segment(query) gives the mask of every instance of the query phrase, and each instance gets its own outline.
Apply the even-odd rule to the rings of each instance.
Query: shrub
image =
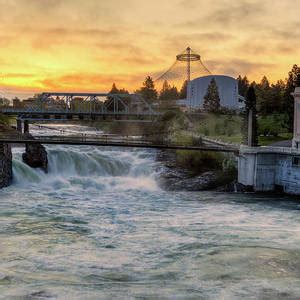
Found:
[[[9,118],[6,116],[2,114],[0,114],[0,124],[10,125],[9,124]]]
[[[177,165],[187,169],[191,171],[192,173],[197,174],[210,170],[214,170],[218,169],[222,170],[222,165],[224,160],[224,156],[222,153],[212,152],[189,151],[177,151],[176,160]]]
[[[286,120],[286,116],[283,114],[273,114],[275,115],[271,115],[260,117],[258,120],[258,133],[259,135],[268,136],[277,136],[281,133],[287,132]]]
[[[229,175],[229,174],[231,175],[235,175],[233,176],[237,175],[237,170],[236,165],[234,160],[229,158],[227,158],[223,160],[222,166],[223,172]]]
[[[218,136],[216,137],[222,136],[226,137],[226,136],[230,137],[236,135],[240,135],[241,122],[242,120],[241,116],[230,114],[225,115],[219,114],[207,114],[202,116],[202,120],[200,120],[200,124],[198,126],[198,132],[206,136]]]

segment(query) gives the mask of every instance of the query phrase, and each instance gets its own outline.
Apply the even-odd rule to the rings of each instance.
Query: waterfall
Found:
[[[36,188],[51,187],[57,189],[66,189],[79,188],[85,190],[124,190],[137,189],[156,190],[157,186],[154,178],[155,174],[153,166],[154,162],[153,153],[142,151],[122,151],[124,150],[79,146],[74,147],[68,146],[52,146],[47,148],[49,164],[49,171],[47,175],[41,169],[32,169],[22,162],[22,148],[13,149],[13,184],[25,187],[32,187]]]

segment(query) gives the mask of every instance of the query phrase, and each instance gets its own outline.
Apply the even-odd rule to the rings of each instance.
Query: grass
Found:
[[[10,123],[13,119],[9,117],[2,114],[0,114],[0,124],[2,124],[9,125]]]
[[[202,118],[195,124],[196,132],[202,135],[230,142],[240,143],[242,139],[241,130],[242,118],[238,115],[232,115],[210,114],[203,114]]]
[[[293,134],[291,133],[281,133],[280,135],[276,136],[259,136],[259,145],[262,146],[267,146],[272,144],[278,142],[286,140],[291,140],[293,138]]]
[[[291,133],[282,133],[277,136],[259,136],[258,141],[260,146],[267,146],[277,142],[288,140],[290,140],[293,138],[293,134]],[[228,136],[222,135],[224,136],[218,136],[212,137],[218,140],[223,140],[221,141],[228,142],[238,144],[242,143],[242,135],[240,134],[238,135]]]
[[[240,144],[242,143],[243,139],[241,131],[242,123],[242,117],[238,115],[227,115],[203,114],[200,120],[194,121],[195,132],[210,137],[214,139],[221,140],[225,142]],[[277,142],[287,140],[292,140],[293,134],[291,133],[281,133],[277,136],[259,136],[259,145],[264,146],[270,145]]]
[[[230,143],[238,144],[242,143],[242,135],[240,134],[235,134],[237,135],[228,136],[224,135],[220,136],[214,136],[211,138],[217,139],[215,140],[219,140]]]
[[[291,133],[282,133],[277,136],[259,136],[258,140],[260,146],[267,146],[277,142],[288,140],[290,140],[293,138],[293,134]],[[238,144],[242,143],[242,135],[240,134],[236,134],[238,135],[228,136],[224,136],[226,135],[220,136],[219,136],[212,137],[218,140],[223,140],[221,141],[228,142]]]

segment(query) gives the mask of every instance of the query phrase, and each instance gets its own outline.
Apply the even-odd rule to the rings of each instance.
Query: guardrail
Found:
[[[39,136],[31,137],[33,136],[23,137],[10,137],[0,136],[0,143],[15,143],[24,144],[28,143],[37,144],[37,143],[44,144],[53,144],[76,145],[82,145],[105,146],[135,147],[144,148],[152,148],[165,149],[184,150],[207,151],[225,152],[229,152],[233,153],[237,152],[237,149],[226,147],[217,146],[201,145],[196,146],[191,144],[192,145],[186,145],[173,143],[168,141],[155,141],[139,139],[135,139],[130,137],[126,138],[104,136],[95,138],[95,137],[88,135],[82,135],[80,136]]]
[[[300,155],[300,149],[285,147],[271,147],[267,146],[255,147],[250,147],[242,145],[241,144],[240,151],[242,153],[247,153],[251,154],[252,153],[254,154],[258,153],[262,153],[267,154],[265,153],[276,154],[287,154]]]
[[[157,116],[161,115],[161,113],[153,111],[148,112],[128,111],[116,111],[118,112],[110,111],[104,111],[98,110],[100,111],[94,110],[93,111],[87,110],[82,110],[60,109],[62,110],[57,109],[53,110],[53,108],[51,109],[38,109],[34,110],[29,108],[28,109],[16,108],[2,108],[1,107],[0,112],[6,114],[33,114],[31,115],[40,114],[44,114],[55,115],[59,114],[64,115],[72,114],[77,115],[114,115],[127,116],[125,115],[132,116]]]

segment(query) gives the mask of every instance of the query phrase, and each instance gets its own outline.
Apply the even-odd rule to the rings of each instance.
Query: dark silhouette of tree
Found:
[[[169,91],[171,88],[171,87],[167,81],[166,79],[163,84],[162,89],[160,93],[159,98],[161,100],[168,100],[168,95]]]
[[[266,76],[264,76],[259,84],[256,84],[254,88],[257,96],[257,108],[260,114],[262,115],[266,115],[270,112],[272,100],[271,97],[272,97],[271,90],[271,86],[269,81]]]
[[[245,97],[248,89],[250,85],[249,82],[248,78],[245,76],[242,78],[240,74],[237,79],[238,83],[238,87],[239,95],[243,96],[244,97]]]
[[[219,96],[217,84],[214,78],[213,78],[208,86],[206,95],[204,97],[204,102],[203,107],[205,111],[215,113],[219,111],[221,107],[220,102],[220,98]]]
[[[187,94],[188,82],[189,81],[185,80],[182,87],[181,88],[179,94],[179,99],[185,99],[187,98]]]
[[[300,68],[295,64],[290,72],[289,71],[288,77],[286,81],[286,86],[283,98],[283,105],[288,116],[288,127],[290,132],[294,131],[293,130],[294,120],[294,99],[291,93],[294,92],[296,85],[298,76],[300,73]]]
[[[300,72],[297,76],[296,83],[296,87],[300,87]]]
[[[162,89],[159,96],[159,99],[163,101],[170,100],[177,100],[179,96],[177,88],[175,86],[171,87],[168,83],[167,81],[164,81]]]
[[[256,102],[257,100],[254,85],[252,84],[248,89],[245,99],[245,110],[243,114],[242,130],[243,140],[245,144],[248,144],[248,136],[249,116],[251,112],[252,118],[252,144],[249,146],[257,146],[258,144],[258,128],[257,117]]]
[[[271,94],[269,98],[270,100],[269,107],[268,105],[267,111],[269,114],[276,113],[280,113],[285,112],[285,109],[283,105],[283,99],[286,86],[284,81],[282,80],[278,80],[276,83],[271,85],[270,94]]]
[[[146,100],[150,102],[153,102],[157,100],[158,94],[158,93],[155,88],[153,80],[150,76],[148,76],[143,83],[143,85],[140,89],[136,91],[136,93],[141,94],[144,98]]]
[[[115,83],[113,83],[112,87],[109,93],[112,94],[118,94],[119,90],[117,88]]]
[[[129,95],[129,92],[125,89],[118,89],[115,83],[113,83],[112,87],[109,93],[110,94],[124,94]],[[110,96],[108,96],[106,102],[106,107],[108,111],[113,111],[114,107],[113,103],[109,102],[114,98]],[[129,96],[128,97],[124,97],[123,95],[122,100],[126,105],[129,105],[131,100]]]
[[[113,83],[112,87],[109,93],[112,94],[129,94],[129,92],[125,89],[121,88],[123,89],[118,89],[115,83]]]

